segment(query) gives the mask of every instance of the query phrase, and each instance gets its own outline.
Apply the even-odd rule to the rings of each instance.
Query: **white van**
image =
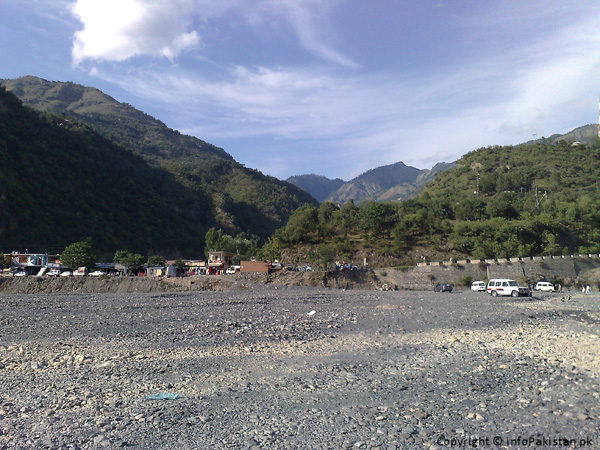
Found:
[[[483,281],[474,281],[471,286],[471,290],[474,292],[481,292],[486,291],[486,283]]]
[[[534,289],[534,290],[539,291],[543,291],[552,292],[556,289],[552,283],[544,281],[540,281],[535,284]]]
[[[85,276],[88,274],[88,270],[87,267],[79,267],[73,274],[73,275],[78,276]]]
[[[520,296],[529,296],[530,292],[528,287],[520,287],[516,281],[509,279],[491,279],[488,283],[487,288],[487,292],[494,297],[499,295],[502,296],[511,296],[515,297]]]

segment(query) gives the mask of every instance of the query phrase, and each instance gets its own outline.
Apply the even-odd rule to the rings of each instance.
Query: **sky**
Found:
[[[469,151],[488,146],[516,144],[598,122],[600,87],[600,3],[596,0],[500,0],[2,0],[0,7],[0,79],[31,75],[54,81],[71,81],[98,89],[161,120],[168,126],[223,148],[245,166],[282,179],[301,174],[314,174],[349,180],[370,169],[399,162],[425,170],[440,162],[453,162]]]

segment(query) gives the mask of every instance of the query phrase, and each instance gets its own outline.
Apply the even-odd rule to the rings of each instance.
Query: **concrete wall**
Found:
[[[412,269],[402,271],[391,268],[384,271],[380,269],[374,270],[381,281],[394,285],[401,289],[407,289],[426,290],[431,289],[439,282],[450,283],[458,287],[466,276],[470,276],[473,281],[495,278],[507,278],[514,279],[522,283],[538,281],[542,279],[559,282],[565,286],[573,284],[581,273],[600,267],[600,257],[596,255],[570,255],[566,256],[525,258],[509,258],[497,260],[473,261],[451,261],[427,263],[420,263]]]
[[[260,261],[240,261],[240,273],[268,273],[268,263]]]

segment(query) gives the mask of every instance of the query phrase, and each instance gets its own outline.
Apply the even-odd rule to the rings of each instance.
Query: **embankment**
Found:
[[[385,268],[335,271],[297,272],[284,271],[273,274],[245,274],[214,276],[197,276],[177,278],[115,277],[0,278],[0,292],[13,293],[40,293],[63,292],[81,293],[160,292],[251,290],[273,286],[300,286],[341,289],[430,290],[439,282],[450,283],[456,286],[465,285],[468,280],[487,280],[493,278],[510,278],[524,284],[545,280],[567,287],[589,284],[593,290],[600,288],[600,258],[584,257],[543,258],[516,260],[483,261],[476,263],[462,261],[421,265],[408,269]]]

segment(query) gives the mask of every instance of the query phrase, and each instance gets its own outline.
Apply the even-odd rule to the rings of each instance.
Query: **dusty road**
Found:
[[[600,372],[600,297],[577,295],[568,301],[558,294],[532,299],[493,298],[485,294],[463,293],[347,291],[325,289],[265,286],[256,289],[213,292],[125,294],[0,294],[0,449],[85,449],[108,448],[153,449],[339,449],[544,448],[600,448],[599,378]],[[152,399],[147,397],[160,394],[178,398]]]

